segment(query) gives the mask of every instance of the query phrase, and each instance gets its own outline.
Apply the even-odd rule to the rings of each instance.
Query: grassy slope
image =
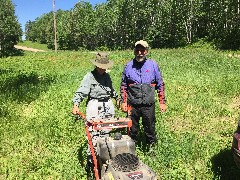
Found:
[[[71,99],[83,76],[94,67],[88,61],[94,58],[93,54],[85,52],[65,52],[57,53],[50,52],[46,53],[28,53],[21,57],[11,57],[4,59],[0,59],[0,100],[0,150],[0,179],[24,179],[86,179],[84,164],[86,141],[82,122],[75,123],[70,113],[72,106]],[[233,133],[236,128],[239,110],[240,92],[240,58],[228,58],[224,52],[220,52],[209,49],[189,49],[157,50],[151,50],[149,57],[156,60],[161,67],[166,87],[166,93],[168,105],[168,110],[165,114],[160,113],[157,106],[157,130],[159,138],[159,145],[156,149],[155,156],[149,155],[140,144],[137,148],[138,156],[154,170],[163,179],[237,179],[240,175],[233,161],[230,148]],[[115,65],[110,74],[116,89],[118,89],[124,64],[132,57],[132,50],[122,52],[112,52],[110,56],[115,61]],[[123,116],[122,112],[118,112],[119,116]],[[84,110],[84,104],[81,109]]]

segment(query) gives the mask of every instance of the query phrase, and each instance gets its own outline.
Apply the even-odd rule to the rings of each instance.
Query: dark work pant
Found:
[[[155,143],[157,140],[155,129],[155,119],[156,121],[155,114],[155,105],[154,103],[150,105],[132,105],[132,109],[130,117],[132,121],[132,125],[130,133],[132,139],[136,141],[138,140],[138,133],[140,117],[142,117],[142,124],[143,126],[147,144]]]

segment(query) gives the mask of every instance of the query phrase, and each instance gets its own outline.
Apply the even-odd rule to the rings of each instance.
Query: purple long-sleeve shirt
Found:
[[[158,95],[160,104],[165,104],[164,82],[163,81],[160,69],[156,62],[154,60],[148,59],[142,62],[137,62],[135,58],[129,62],[126,65],[122,75],[121,92],[121,97],[124,103],[125,102],[127,101],[131,104],[150,104],[154,102],[154,90],[157,90]]]

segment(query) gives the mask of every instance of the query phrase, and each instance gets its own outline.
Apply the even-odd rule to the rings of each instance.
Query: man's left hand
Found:
[[[166,104],[160,104],[160,110],[161,112],[165,112],[167,108]]]

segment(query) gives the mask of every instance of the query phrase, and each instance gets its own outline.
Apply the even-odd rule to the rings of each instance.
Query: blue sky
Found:
[[[24,32],[24,27],[25,23],[29,20],[34,21],[36,18],[41,16],[42,14],[47,13],[53,10],[52,0],[12,0],[12,1],[15,6],[15,14],[18,18],[18,20],[22,27]],[[65,10],[69,10],[74,7],[75,4],[81,0],[55,0],[55,5],[56,10],[60,9]],[[89,2],[93,5],[106,2],[106,0],[85,0],[85,2]]]

